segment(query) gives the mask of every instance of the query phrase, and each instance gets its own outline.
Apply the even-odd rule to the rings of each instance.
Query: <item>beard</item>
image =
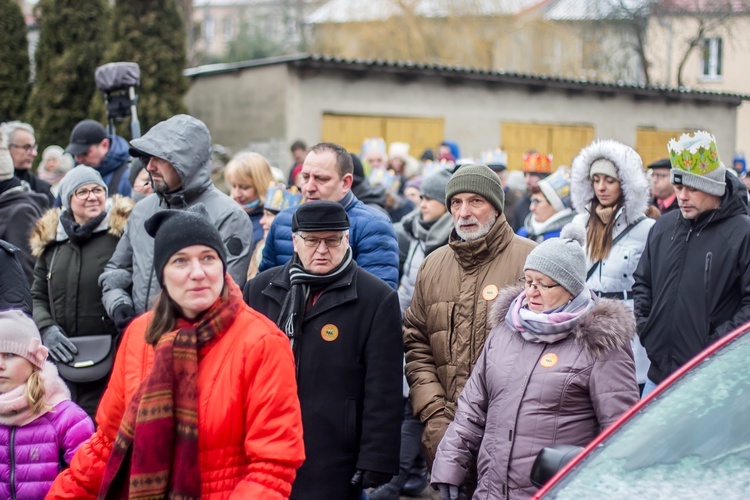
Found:
[[[478,219],[475,217],[460,218],[455,225],[456,232],[461,239],[465,241],[470,241],[478,239],[486,235],[493,226],[497,219],[497,216],[493,213],[486,223],[479,223]],[[476,224],[477,228],[470,231],[462,230],[459,226],[463,224]]]

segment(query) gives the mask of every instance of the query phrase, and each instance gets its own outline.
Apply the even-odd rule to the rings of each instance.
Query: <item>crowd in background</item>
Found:
[[[0,479],[0,490],[19,498],[92,498],[102,495],[178,495],[188,498],[314,498],[391,500],[428,491],[434,498],[528,498],[538,488],[530,480],[531,463],[544,445],[585,445],[667,376],[716,339],[750,319],[750,224],[745,159],[739,154],[728,168],[719,160],[715,138],[702,131],[665,144],[665,158],[645,166],[635,149],[613,140],[596,140],[564,165],[550,155],[530,150],[523,157],[523,170],[509,170],[506,152],[491,148],[470,158],[448,139],[414,158],[409,143],[364,137],[360,152],[349,152],[335,143],[291,144],[292,166],[279,169],[258,152],[240,151],[221,170],[227,193],[214,185],[211,135],[204,123],[188,115],[176,115],[129,142],[90,119],[75,125],[67,147],[46,147],[35,174],[31,168],[37,153],[33,126],[13,121],[0,125],[0,388],[0,468],[17,471]],[[16,451],[15,442],[42,446],[39,463]]]

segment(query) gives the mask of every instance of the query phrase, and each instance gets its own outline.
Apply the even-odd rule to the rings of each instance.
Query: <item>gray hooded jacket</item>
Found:
[[[137,314],[141,314],[150,308],[160,288],[153,270],[154,239],[147,234],[144,227],[145,221],[155,213],[165,209],[184,209],[199,203],[204,204],[212,221],[219,231],[228,250],[227,271],[241,288],[244,284],[253,246],[251,221],[238,204],[214,186],[210,177],[210,154],[211,138],[209,130],[202,121],[187,115],[177,115],[154,126],[146,135],[131,142],[132,148],[144,154],[164,159],[172,165],[182,180],[182,185],[178,190],[167,193],[153,193],[138,203],[134,208],[115,251],[99,279],[103,294],[103,303],[108,314],[112,317],[116,308],[123,304],[133,306]]]

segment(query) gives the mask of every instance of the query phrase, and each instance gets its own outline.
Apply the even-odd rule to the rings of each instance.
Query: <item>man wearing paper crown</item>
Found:
[[[513,218],[509,220],[514,231],[518,231],[523,226],[527,216],[530,212],[530,204],[532,195],[539,192],[538,182],[553,173],[552,164],[552,155],[541,154],[532,150],[523,155],[523,167],[524,177],[527,188],[527,192],[517,201],[513,211]]]
[[[707,132],[695,132],[670,141],[668,147],[671,164],[671,182],[675,187],[679,209],[662,215],[653,227],[636,271],[633,289],[638,332],[651,362],[644,395],[704,348],[750,319],[750,220],[748,216],[747,191],[743,183],[728,171],[719,158],[715,138]]]

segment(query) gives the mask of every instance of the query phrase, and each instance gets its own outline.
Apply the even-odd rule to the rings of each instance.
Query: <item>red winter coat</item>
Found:
[[[199,398],[199,458],[203,499],[280,499],[289,497],[296,470],[304,460],[300,406],[298,399],[293,355],[288,340],[271,321],[243,304],[234,322],[220,339],[205,346],[199,352],[198,380]],[[98,430],[90,440],[82,446],[72,460],[71,467],[59,475],[46,498],[75,499],[96,498],[108,458],[124,412],[138,386],[149,375],[155,350],[144,339],[145,328],[153,313],[149,312],[135,319],[127,329],[117,354],[110,382],[97,412]]]

